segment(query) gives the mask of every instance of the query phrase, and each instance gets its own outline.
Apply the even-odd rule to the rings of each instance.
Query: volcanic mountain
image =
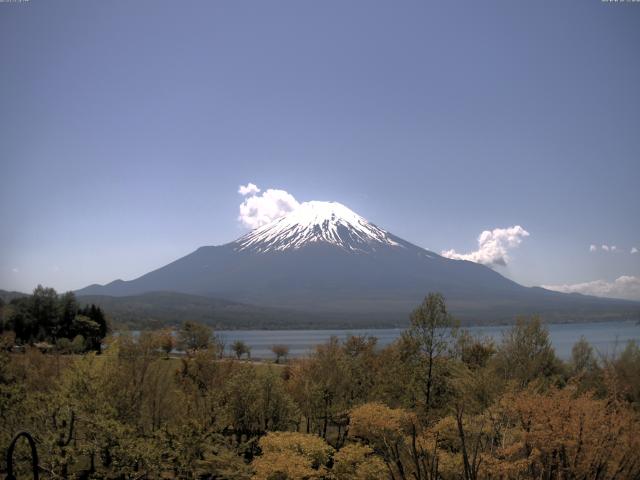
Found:
[[[340,203],[312,201],[302,204],[294,211],[254,230],[234,241],[220,246],[204,246],[186,256],[131,281],[117,280],[106,285],[92,285],[76,292],[80,296],[97,296],[125,297],[158,292],[173,292],[264,307],[270,312],[297,312],[302,320],[307,315],[321,318],[342,319],[351,323],[398,325],[406,321],[411,310],[429,292],[441,292],[455,315],[467,322],[501,322],[511,320],[517,315],[539,313],[549,320],[580,320],[638,316],[640,303],[554,292],[536,287],[530,288],[519,285],[486,266],[467,261],[449,259],[405,241],[369,222]]]

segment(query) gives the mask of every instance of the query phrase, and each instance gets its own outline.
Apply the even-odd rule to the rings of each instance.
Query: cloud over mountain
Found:
[[[611,282],[600,280],[574,284],[552,285],[544,285],[543,288],[557,291],[565,293],[574,293],[631,300],[640,300],[640,277],[626,275],[619,277]]]
[[[486,230],[481,233],[478,238],[478,250],[468,253],[458,253],[454,249],[442,251],[441,255],[448,258],[462,260],[466,260],[487,265],[500,265],[505,266],[509,260],[508,251],[518,246],[524,239],[530,235],[524,228],[519,225],[506,228],[498,228],[491,230]]]
[[[296,209],[300,204],[292,195],[284,190],[276,189],[268,189],[260,194],[260,190],[254,183],[249,183],[245,186],[240,186],[238,193],[246,197],[244,201],[240,204],[238,220],[245,226],[253,229],[266,224]]]

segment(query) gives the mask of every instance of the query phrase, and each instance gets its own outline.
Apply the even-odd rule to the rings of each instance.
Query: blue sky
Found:
[[[577,2],[464,2],[280,1],[274,2],[54,1],[32,0],[20,3],[0,3],[0,289],[30,290],[39,282],[64,290],[119,278],[130,279],[203,246],[228,242],[246,231],[238,221],[239,185],[253,182],[262,188],[283,188],[298,200],[337,200],[398,236],[435,251],[472,252],[482,231],[521,225],[530,235],[509,252],[510,261],[498,271],[526,285],[571,284],[640,276],[640,254],[630,254],[632,247],[640,248],[640,5],[632,3]],[[617,245],[616,251],[589,251],[590,245]]]

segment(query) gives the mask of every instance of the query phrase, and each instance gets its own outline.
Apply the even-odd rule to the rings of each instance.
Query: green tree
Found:
[[[561,363],[557,358],[549,337],[549,332],[537,315],[529,318],[523,317],[518,318],[515,325],[503,334],[502,342],[499,347],[496,358],[500,375],[506,380],[514,380],[520,388],[524,388],[531,382],[536,379],[550,380],[561,373]]]
[[[8,314],[8,318],[5,323],[5,329],[10,330],[14,332],[18,343],[24,344],[32,342],[37,340],[37,336],[39,329],[37,320],[33,316],[30,306],[30,302],[28,298],[12,299],[10,306],[11,308]]]
[[[571,362],[572,374],[575,375],[585,372],[593,371],[598,368],[597,361],[594,355],[593,349],[584,336],[581,336],[579,340],[573,345],[571,355]]]
[[[456,325],[452,317],[448,312],[443,296],[438,293],[430,293],[412,313],[410,318],[411,322],[409,328],[403,332],[402,338],[409,346],[414,348],[419,360],[424,366],[423,389],[425,400],[425,406],[427,413],[432,405],[432,397],[434,384],[435,370],[439,364],[439,359],[448,351],[451,339],[455,333]]]
[[[273,431],[290,429],[293,425],[298,412],[292,399],[288,393],[279,368],[270,366],[258,371],[256,380],[259,386],[259,408],[262,425],[265,431],[269,430]]]
[[[208,326],[195,322],[189,321],[185,321],[182,325],[178,333],[178,344],[184,351],[194,351],[202,349],[206,349],[210,347],[212,343],[212,331]]]
[[[99,353],[101,352],[101,345],[109,330],[108,323],[104,313],[101,308],[93,304],[89,306],[85,306],[85,308],[80,310],[79,313],[89,318],[97,325],[97,330],[92,325],[91,331],[83,332],[88,342],[87,348],[95,351]]]
[[[68,338],[64,337],[57,339],[56,344],[56,349],[61,353],[67,354],[72,352],[72,343]]]
[[[71,351],[74,353],[79,354],[85,352],[86,348],[85,340],[83,336],[79,334],[73,338],[73,339],[71,343]]]
[[[250,356],[250,350],[246,343],[240,340],[237,340],[232,343],[231,348],[235,355],[236,355],[237,359],[239,359],[244,355]]]
[[[458,332],[455,345],[456,353],[459,359],[472,370],[476,370],[485,367],[490,359],[495,354],[496,350],[493,340],[489,338],[485,339],[472,336],[468,330],[462,330]]]
[[[14,331],[19,342],[24,344],[44,341],[55,344],[59,338],[72,338],[78,335],[83,335],[87,349],[100,352],[102,341],[105,337],[108,330],[107,322],[104,314],[100,308],[94,305],[79,308],[75,295],[71,292],[58,296],[55,290],[38,285],[31,296],[13,299],[7,312],[3,314],[4,320],[1,325],[4,329]]]
[[[4,332],[6,327],[6,320],[5,315],[6,317],[6,313],[5,303],[2,297],[0,297],[0,334]]]
[[[313,354],[308,358],[297,360],[288,369],[290,391],[306,420],[306,433],[314,431],[326,439],[331,425],[338,426],[337,436],[339,442],[341,432],[347,421],[347,411],[353,400],[352,394],[353,390],[349,366],[343,346],[337,337],[331,337],[328,342],[317,346]]]
[[[30,300],[30,307],[32,316],[36,320],[38,327],[37,340],[46,340],[48,331],[54,335],[59,327],[59,305],[57,292],[52,288],[46,288],[39,284],[34,290]]]
[[[609,386],[612,394],[625,400],[633,405],[637,408],[640,408],[640,346],[636,340],[630,340],[620,354],[606,361],[606,368]]]
[[[586,340],[583,335],[573,346],[571,358],[569,365],[571,381],[577,384],[580,393],[590,391],[602,396],[605,394],[605,388],[603,380],[602,370],[594,353],[593,347]]]
[[[73,327],[73,323],[76,316],[78,314],[79,308],[74,292],[67,292],[60,297],[59,302],[59,313],[60,317],[58,323],[57,329],[51,333],[55,338],[68,338],[72,337]]]

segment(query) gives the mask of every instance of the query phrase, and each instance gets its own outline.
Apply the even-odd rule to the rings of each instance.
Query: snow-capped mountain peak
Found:
[[[342,204],[335,202],[311,201],[302,204],[292,212],[252,231],[239,239],[235,242],[237,251],[270,252],[301,248],[307,245],[320,242],[330,244],[348,251],[364,253],[374,251],[377,246],[400,246],[397,242],[392,239],[389,233],[371,223]]]

